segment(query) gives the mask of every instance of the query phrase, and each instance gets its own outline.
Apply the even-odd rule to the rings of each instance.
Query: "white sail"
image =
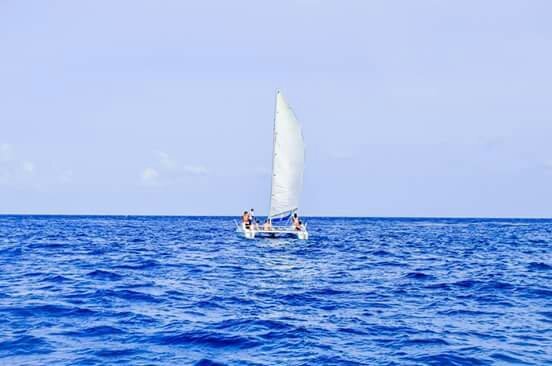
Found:
[[[276,93],[276,107],[274,127],[273,161],[272,174],[271,199],[270,205],[269,218],[275,218],[284,217],[297,210],[299,203],[299,198],[303,182],[304,154],[304,143],[301,128],[293,112],[288,105],[280,91]]]

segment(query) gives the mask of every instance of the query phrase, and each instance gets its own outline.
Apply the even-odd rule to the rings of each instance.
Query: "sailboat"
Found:
[[[267,219],[269,225],[265,225],[253,223],[247,226],[243,223],[237,225],[237,231],[250,239],[258,237],[295,236],[299,239],[308,240],[307,224],[303,222],[299,228],[291,224],[292,215],[297,212],[303,183],[304,157],[304,143],[301,127],[281,92],[277,91],[274,123],[273,142],[272,176],[269,213]]]

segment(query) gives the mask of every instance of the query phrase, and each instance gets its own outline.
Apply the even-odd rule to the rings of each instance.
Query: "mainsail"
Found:
[[[299,203],[299,198],[302,187],[303,179],[304,155],[304,143],[301,128],[293,112],[288,105],[281,92],[277,91],[276,96],[276,107],[274,127],[273,161],[272,172],[271,200],[270,204],[269,217],[275,219],[286,217],[290,215],[297,210]]]

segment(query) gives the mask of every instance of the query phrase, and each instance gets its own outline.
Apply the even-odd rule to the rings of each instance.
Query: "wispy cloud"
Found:
[[[0,185],[15,187],[22,187],[43,190],[55,185],[64,184],[70,184],[73,180],[73,171],[59,169],[53,164],[49,165],[42,162],[42,166],[38,164],[26,154],[15,147],[15,146],[8,143],[0,143]]]
[[[161,151],[157,151],[154,153],[156,153],[160,166],[164,169],[169,170],[173,170],[177,169],[178,165],[178,164],[175,160],[170,157],[168,153]]]
[[[481,149],[486,152],[493,152],[498,150],[505,145],[506,141],[504,138],[500,137],[494,137],[492,138],[488,138],[480,142]]]
[[[9,185],[16,185],[34,183],[33,180],[36,167],[35,163],[29,160],[25,160],[17,156],[16,152],[12,145],[7,143],[0,143],[0,184]]]
[[[67,170],[62,172],[61,172],[58,177],[58,182],[65,184],[69,183],[73,181],[73,171],[71,170]]]
[[[159,176],[159,174],[157,170],[153,168],[149,167],[143,170],[141,176],[141,182],[147,185],[154,185],[158,184]]]
[[[24,161],[21,163],[21,167],[24,172],[28,174],[33,174],[35,170],[35,166],[33,162],[29,161]]]
[[[205,166],[196,164],[181,164],[164,151],[157,150],[153,152],[155,159],[155,163],[143,169],[141,173],[141,183],[150,186],[169,185],[181,181],[187,177],[196,176],[204,176],[208,174],[208,170]]]
[[[182,171],[188,175],[206,175],[208,171],[204,166],[194,165],[187,165],[183,166]]]
[[[0,162],[4,162],[11,161],[13,158],[13,149],[11,145],[6,143],[2,143],[1,145],[0,143]]]

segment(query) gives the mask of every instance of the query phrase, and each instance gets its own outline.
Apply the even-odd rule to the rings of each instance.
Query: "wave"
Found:
[[[408,267],[408,264],[403,262],[397,262],[385,261],[381,261],[383,262],[378,262],[374,263],[374,265],[379,267],[380,266],[399,267]]]
[[[94,355],[101,358],[118,358],[132,356],[146,352],[138,347],[132,348],[107,348],[98,350],[94,352]]]
[[[112,268],[117,269],[139,270],[151,269],[159,266],[160,264],[158,261],[154,260],[147,260],[134,264],[119,264],[112,267]]]
[[[461,309],[453,309],[451,310],[443,310],[438,312],[438,314],[448,316],[480,316],[495,315],[499,315],[499,314],[495,312],[483,311],[479,310]]]
[[[93,316],[97,314],[97,312],[86,308],[82,308],[74,306],[48,304],[44,305],[32,305],[20,307],[19,306],[9,307],[0,307],[0,313],[7,313],[12,316],[19,317],[87,317]]]
[[[195,366],[225,366],[225,364],[208,359],[203,358],[193,364]]]
[[[419,364],[436,365],[490,365],[494,362],[486,358],[482,358],[470,357],[457,354],[453,353],[441,353],[437,354],[413,358],[409,358],[413,361]]]
[[[209,328],[220,330],[225,330],[238,331],[246,333],[255,332],[265,330],[296,330],[296,328],[289,324],[285,322],[276,320],[266,319],[244,318],[240,319],[233,319],[225,320],[221,322],[212,324]]]
[[[306,294],[310,295],[319,296],[326,296],[345,295],[350,295],[351,293],[352,292],[346,290],[342,290],[330,287],[325,287],[327,288],[321,288],[308,291]]]
[[[539,287],[527,286],[529,287],[524,287],[523,286],[522,291],[532,298],[552,298],[552,288],[547,288]]]
[[[461,289],[473,291],[482,291],[482,293],[492,293],[495,291],[504,291],[515,290],[516,286],[510,283],[499,281],[492,280],[490,281],[467,279],[463,280],[447,283],[442,282],[438,283],[434,283],[426,285],[425,288],[430,289],[440,289],[444,290]]]
[[[348,334],[363,336],[370,334],[360,329],[354,328],[337,328],[338,332],[340,332]]]
[[[482,283],[479,281],[468,279],[465,280],[461,280],[456,282],[454,282],[450,285],[457,287],[468,288],[472,288]]]
[[[153,303],[158,303],[163,301],[163,299],[149,294],[136,291],[132,290],[114,290],[108,289],[106,290],[97,290],[94,295],[96,298],[105,300],[111,298],[118,298],[130,301],[148,302]]]
[[[322,365],[333,365],[354,366],[358,366],[365,365],[366,363],[359,361],[350,360],[344,356],[331,355],[321,355],[323,356],[318,356],[308,361],[303,364]]]
[[[111,271],[97,269],[86,274],[89,278],[90,277],[101,280],[117,281],[123,278],[123,276]]]
[[[73,280],[69,278],[62,275],[56,274],[50,274],[52,275],[48,275],[41,279],[41,281],[47,282],[60,283],[64,283],[72,281]]]
[[[71,331],[57,333],[57,334],[70,336],[73,337],[100,337],[116,335],[122,335],[126,334],[126,332],[118,328],[112,326],[104,325],[100,325],[102,326],[97,326]]]
[[[11,356],[21,356],[35,354],[47,354],[54,351],[54,347],[48,342],[42,338],[29,335],[25,335],[14,338],[0,341],[0,357]]]
[[[159,320],[155,317],[134,311],[112,311],[110,312],[106,312],[106,316],[110,319],[117,320],[118,322],[122,322],[122,324],[131,326],[135,325],[144,326],[159,326]]]
[[[515,357],[502,353],[494,353],[490,355],[490,357],[498,361],[504,362],[509,364],[528,365],[532,365],[533,363],[524,361],[519,358]]]
[[[70,244],[66,242],[60,241],[44,241],[42,242],[34,242],[28,245],[28,249],[33,251],[46,250],[50,251],[59,250],[64,247],[68,247]]]
[[[410,279],[425,280],[431,280],[436,278],[432,275],[429,275],[422,272],[409,272],[405,277]]]
[[[402,342],[405,346],[411,345],[418,346],[426,346],[430,345],[441,346],[448,346],[450,343],[445,340],[441,338],[412,338]]]
[[[389,256],[393,255],[389,252],[384,250],[376,250],[369,253],[373,255],[374,256],[378,257],[385,256]]]
[[[250,337],[203,330],[198,330],[196,331],[192,331],[169,335],[157,336],[156,339],[158,343],[166,345],[171,345],[204,346],[212,348],[238,348],[242,349],[255,347],[261,344],[259,341]]]
[[[547,264],[543,262],[532,262],[528,264],[528,269],[535,271],[547,271],[552,270],[552,265]]]
[[[0,258],[3,259],[12,259],[15,257],[21,256],[23,253],[22,245],[16,245],[9,247],[0,249]]]

